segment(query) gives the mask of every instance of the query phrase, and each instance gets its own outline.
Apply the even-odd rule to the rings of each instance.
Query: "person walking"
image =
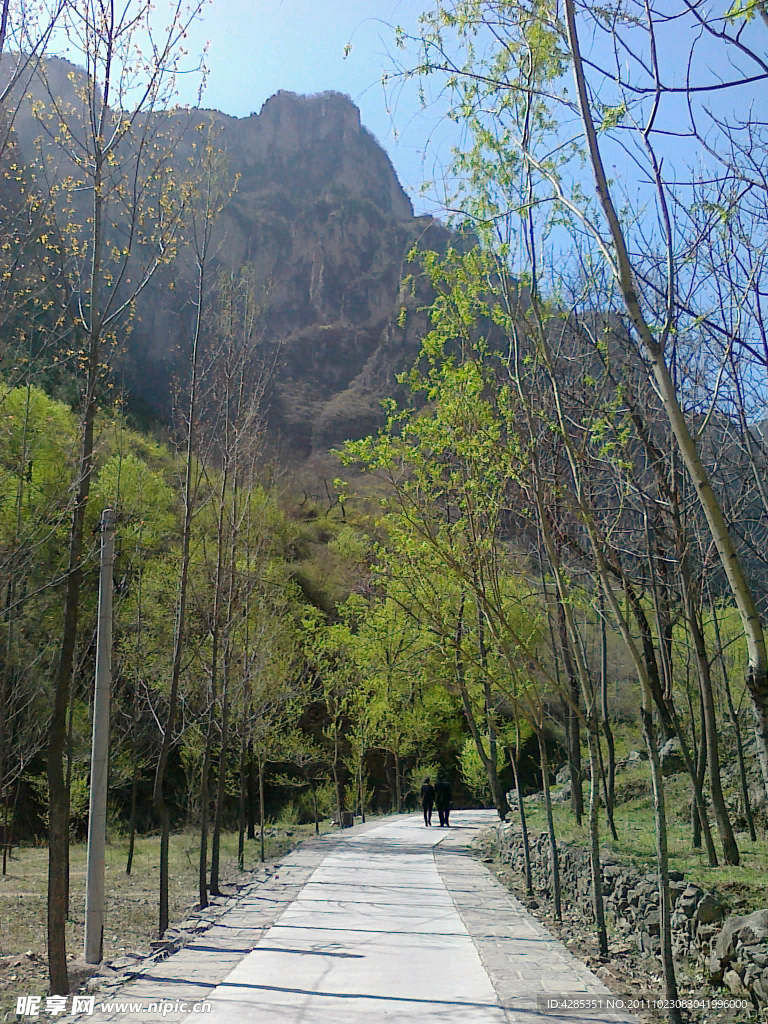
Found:
[[[435,795],[435,789],[431,784],[429,778],[425,778],[421,790],[421,799],[424,817],[425,826],[431,826],[431,820]]]
[[[442,775],[438,775],[434,788],[434,795],[435,803],[438,813],[440,827],[449,827],[449,820],[452,798],[452,794],[450,786],[447,780],[442,777]]]

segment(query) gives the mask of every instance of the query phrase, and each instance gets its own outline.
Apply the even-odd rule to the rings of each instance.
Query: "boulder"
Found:
[[[760,939],[768,938],[768,909],[763,909],[744,916],[735,915],[728,918],[725,922],[715,942],[714,954],[724,963],[729,963],[736,959],[737,945],[740,941],[744,946],[756,944]]]
[[[749,991],[744,984],[740,975],[735,969],[729,969],[724,972],[723,981],[734,997],[742,999],[747,999],[751,1001],[751,996]]]
[[[672,737],[663,744],[659,751],[659,755],[662,774],[668,776],[682,772],[686,770],[685,762],[682,753],[679,739],[676,737]]]
[[[680,894],[675,907],[688,918],[693,918],[697,906],[703,895],[703,891],[698,886],[692,885],[688,885]]]
[[[717,985],[722,984],[725,966],[721,960],[713,953],[708,962],[708,972],[711,982]]]
[[[695,921],[701,924],[709,924],[723,920],[725,916],[725,910],[719,901],[710,893],[705,893],[697,904],[694,915]]]

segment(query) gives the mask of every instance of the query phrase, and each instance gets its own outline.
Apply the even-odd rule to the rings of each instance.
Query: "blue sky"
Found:
[[[205,7],[203,17],[188,38],[190,53],[195,53],[208,41],[210,74],[202,105],[236,116],[245,116],[260,109],[265,100],[281,88],[307,94],[332,89],[347,93],[361,110],[362,121],[389,153],[400,179],[414,201],[418,212],[436,212],[434,204],[414,195],[423,180],[441,177],[450,156],[450,139],[456,136],[454,127],[441,120],[439,105],[422,113],[414,84],[389,97],[391,110],[381,85],[381,74],[391,66],[390,54],[394,53],[394,26],[415,30],[423,4],[417,0],[213,0]],[[190,81],[187,96],[182,82],[181,102],[195,102],[194,86]],[[345,45],[352,44],[348,56],[344,56]],[[424,152],[429,140],[429,151],[425,160]]]

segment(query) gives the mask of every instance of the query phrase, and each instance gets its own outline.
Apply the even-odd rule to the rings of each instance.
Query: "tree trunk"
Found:
[[[531,895],[533,890],[529,840],[523,797],[521,790],[517,764],[517,752],[510,749],[509,753],[513,774],[517,798],[523,846],[525,882],[527,895]],[[519,747],[519,726],[516,720],[516,731],[518,739],[515,747]]]
[[[128,852],[125,871],[127,876],[131,875],[135,846],[135,841],[137,818],[138,776],[138,760],[135,748],[134,751],[132,773],[130,807],[129,830],[129,839]]]
[[[733,725],[736,742],[742,800],[752,842],[757,840],[754,818],[751,806],[741,730],[738,714],[734,706],[727,669],[724,656],[717,611],[710,594],[709,600],[713,618],[717,647],[717,655],[720,666],[730,719]]]
[[[212,895],[221,895],[219,888],[220,858],[220,848],[226,790],[226,762],[228,754],[229,738],[229,685],[228,654],[225,652],[225,664],[223,682],[221,736],[221,743],[218,770],[216,804],[212,842],[210,884],[210,891]]]
[[[253,746],[252,741],[248,741],[248,767],[247,790],[247,838],[254,841],[256,837],[256,792],[257,788],[256,765],[253,754]]]
[[[665,700],[651,628],[639,597],[632,586],[626,586],[626,590],[628,601],[637,625],[641,640],[648,678],[648,682],[655,707],[658,713],[664,741],[671,739],[677,734]]]
[[[474,742],[476,751],[486,772],[495,807],[500,818],[503,822],[509,810],[505,796],[499,780],[496,761],[492,761],[485,749],[482,736],[474,714],[466,684],[462,649],[463,633],[464,598],[462,594],[457,620],[454,645],[455,649],[455,667],[457,682],[461,696],[464,715]],[[486,701],[489,700],[488,691],[484,691]]]
[[[314,781],[310,776],[309,781],[313,807],[313,811],[315,834],[319,836],[319,821],[317,799]]]
[[[706,810],[701,782],[687,748],[686,739],[674,705],[673,696],[673,675],[671,651],[672,630],[669,613],[668,599],[663,599],[657,584],[656,563],[660,558],[658,543],[652,544],[651,531],[647,513],[644,517],[648,568],[650,575],[664,682],[664,702],[679,742],[683,758],[692,783],[698,818],[706,844],[710,865],[717,866],[717,860]],[[676,496],[669,499],[675,526],[675,535],[678,542],[678,551],[681,555],[680,566],[681,573],[685,571],[685,543],[677,511]]]
[[[546,742],[542,727],[537,726],[536,731],[540,755],[540,760],[546,817],[550,848],[550,860],[552,891],[556,921],[562,921],[560,870],[552,807],[550,787],[548,757],[546,749]]]
[[[597,724],[592,716],[587,725],[587,738],[589,749],[591,774],[590,785],[589,814],[590,860],[595,925],[600,952],[603,957],[608,957],[608,944],[603,901],[600,853],[599,818],[599,791],[598,774],[600,770],[598,748]]]
[[[605,618],[604,595],[599,589],[600,644],[600,700],[602,732],[605,737],[608,758],[607,771],[604,775],[604,794],[607,821],[614,841],[618,840],[614,817],[615,791],[615,773],[616,767],[614,738],[610,723],[608,693],[607,648],[607,632]]]
[[[707,734],[704,723],[705,713],[703,702],[703,691],[699,685],[698,689],[699,701],[699,714],[701,726],[698,747],[696,754],[696,780],[694,784],[694,794],[691,811],[692,827],[692,846],[696,849],[701,849],[702,824],[702,815],[699,809],[699,803],[696,798],[696,787],[702,793],[706,773],[707,757]],[[694,717],[692,712],[692,731],[694,727]]]
[[[258,759],[258,778],[259,796],[260,818],[259,822],[260,830],[260,859],[263,864],[265,861],[265,816],[264,793],[264,761],[261,755]]]
[[[210,798],[209,787],[211,756],[211,751],[213,740],[213,702],[212,698],[208,714],[209,719],[206,735],[201,773],[199,857],[198,872],[198,901],[201,909],[209,906],[208,893],[208,831]]]
[[[155,773],[153,792],[153,801],[160,824],[161,833],[159,869],[158,936],[162,938],[169,924],[168,890],[170,819],[165,793],[165,778],[168,760],[173,743],[178,709],[178,696],[185,639],[187,598],[192,524],[196,496],[193,492],[193,468],[195,456],[198,395],[198,365],[204,301],[206,261],[203,254],[198,261],[196,312],[190,367],[190,392],[187,416],[187,431],[183,493],[184,511],[182,530],[182,545],[174,628],[173,654],[167,716]]]
[[[246,795],[245,791],[246,785],[246,748],[245,737],[244,733],[240,743],[239,764],[238,814],[238,867],[239,871],[244,871],[244,860],[246,817]]]
[[[717,725],[710,670],[705,641],[699,619],[697,606],[692,593],[693,586],[684,552],[680,561],[684,606],[693,639],[704,718],[703,722],[707,743],[707,761],[709,773],[710,793],[721,842],[725,864],[739,865],[739,853],[726,806],[721,781]]]
[[[70,690],[68,716],[66,755],[66,794],[67,806],[71,808],[71,789],[74,737],[74,691],[77,668],[77,660],[75,655],[75,662]],[[67,920],[70,914],[70,867],[69,862],[70,850],[68,841],[66,857],[66,892],[65,903]]]
[[[489,750],[487,771],[494,805],[501,820],[504,821],[509,811],[509,806],[498,776],[498,752],[496,722],[496,710],[493,704],[490,680],[487,670],[487,653],[485,641],[485,619],[482,609],[478,602],[478,635],[481,666],[483,671],[483,698],[486,730],[488,738]]]
[[[339,743],[339,724],[335,713],[334,718],[334,744],[332,766],[332,773],[335,795],[337,823],[339,829],[343,828],[344,798],[341,776],[339,769],[340,756]],[[397,809],[400,810],[400,779],[397,758],[395,764],[395,778]]]
[[[47,771],[49,794],[48,928],[47,932],[50,988],[52,994],[65,995],[69,992],[65,934],[68,894],[69,832],[69,802],[63,763],[67,732],[67,715],[74,664],[79,614],[79,604],[82,575],[83,534],[92,470],[95,405],[93,396],[97,371],[99,339],[92,336],[85,411],[82,423],[81,446],[78,473],[78,490],[71,523],[62,635],[53,699],[53,707],[48,729]]]
[[[572,658],[565,614],[560,597],[556,595],[557,609],[558,634],[567,683],[568,698],[566,702],[568,719],[567,735],[569,772],[571,787],[571,805],[577,824],[581,826],[584,809],[580,737],[579,704],[579,685]]]
[[[644,733],[649,759],[654,802],[655,831],[661,919],[660,928],[661,955],[665,988],[664,996],[668,1003],[668,1013],[671,1024],[682,1024],[682,1017],[678,1008],[678,993],[672,948],[671,925],[671,904],[669,882],[666,818],[663,780],[651,713],[645,701],[641,713]]]

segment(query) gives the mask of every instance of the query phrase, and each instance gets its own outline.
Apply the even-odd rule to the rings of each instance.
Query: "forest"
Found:
[[[201,907],[220,889],[222,835],[237,832],[239,855],[283,809],[313,823],[412,807],[423,777],[446,772],[459,800],[515,816],[526,836],[526,793],[542,789],[556,895],[560,889],[551,786],[560,764],[568,765],[571,811],[589,842],[597,939],[608,950],[600,877],[601,841],[615,832],[616,732],[642,737],[653,807],[665,994],[675,999],[663,748],[672,741],[688,778],[692,844],[711,865],[739,866],[742,846],[764,839],[768,798],[768,663],[763,622],[767,593],[766,232],[765,5],[613,4],[445,0],[423,15],[417,39],[399,30],[387,89],[439,86],[464,134],[444,186],[453,235],[441,252],[415,247],[404,255],[403,295],[429,296],[421,349],[375,435],[351,439],[320,461],[292,465],[266,429],[271,381],[281,358],[264,329],[264,295],[249,264],[226,265],[216,222],[238,188],[238,175],[199,122],[190,139],[172,97],[185,29],[201,11],[179,3],[164,37],[147,45],[150,5],[57,0],[34,11],[3,0],[1,25],[0,368],[0,829],[4,873],[16,846],[45,839],[48,845],[48,952],[51,992],[66,992],[69,841],[83,840],[87,811],[101,513],[109,507],[117,517],[108,826],[133,840],[159,833],[157,932],[168,929],[168,854],[180,829],[196,830]],[[187,282],[174,301],[186,342],[169,421],[148,417],[120,387],[115,370],[150,281],[159,276],[172,296],[182,267]],[[78,107],[64,109],[46,73],[45,54],[61,32],[78,44],[86,74],[77,84]],[[19,163],[13,124],[33,77],[41,143],[37,163]],[[711,70],[713,52],[729,63],[728,81]],[[400,326],[416,313],[404,300]]]

